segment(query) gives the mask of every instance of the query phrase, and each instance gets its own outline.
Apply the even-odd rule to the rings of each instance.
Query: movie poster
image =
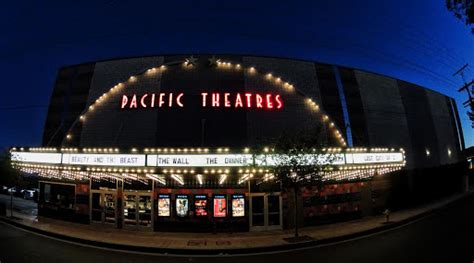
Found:
[[[170,195],[166,194],[160,194],[158,197],[158,216],[161,217],[169,217],[170,215]]]
[[[195,215],[199,217],[200,216],[207,216],[207,196],[205,195],[195,195],[194,197]]]
[[[176,198],[176,212],[177,216],[181,217],[185,217],[188,215],[189,207],[189,200],[187,195],[177,195]]]
[[[245,200],[244,195],[240,194],[235,194],[237,195],[232,195],[232,217],[244,217],[245,215]]]
[[[225,195],[215,195],[214,198],[214,217],[226,217],[227,213],[227,210],[226,199]]]

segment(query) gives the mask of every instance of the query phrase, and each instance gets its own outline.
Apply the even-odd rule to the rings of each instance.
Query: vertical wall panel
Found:
[[[462,144],[460,138],[459,126],[455,117],[455,113],[454,109],[455,105],[452,102],[452,98],[451,98],[447,96],[443,96],[448,109],[449,117],[449,122],[451,123],[451,127],[452,133],[454,137],[453,139],[454,143],[454,149],[453,149],[456,153],[455,157],[459,160],[461,157],[461,152]]]
[[[465,149],[465,142],[462,127],[458,110],[456,102],[453,98],[450,98],[451,106],[452,104],[454,118],[453,118],[457,124],[458,137],[460,141],[460,149],[461,151]]]
[[[259,75],[245,72],[245,86],[247,91],[260,90],[266,90],[280,93],[285,101],[285,106],[278,112],[273,112],[269,111],[265,112],[248,111],[247,117],[249,142],[261,142],[285,133],[290,133],[310,129],[317,127],[321,128],[321,143],[328,144],[326,132],[321,124],[320,115],[311,111],[305,101],[305,98],[310,97],[319,102],[319,95],[320,96],[314,63],[282,59],[255,57],[244,57],[243,62],[245,66],[253,66],[263,74]],[[273,84],[262,77],[267,73],[271,73],[293,84],[297,90],[301,91],[304,95],[299,94],[295,91],[288,91],[284,89],[279,85]]]
[[[59,70],[58,75],[50,102],[46,122],[44,127],[43,142],[43,146],[60,146],[66,133],[83,110],[86,105],[86,102],[89,91],[90,85],[94,70],[95,63],[89,63],[63,68]],[[69,141],[70,145],[78,145],[80,140],[81,126],[79,125],[72,131],[74,135],[73,141]]]
[[[398,81],[399,89],[403,104],[405,109],[410,136],[412,143],[412,152],[407,151],[407,155],[413,155],[415,160],[415,167],[419,168],[426,167],[434,167],[439,165],[439,152],[436,132],[430,106],[427,95],[427,90],[414,84],[402,81]],[[425,153],[428,149],[429,154]]]
[[[333,68],[331,65],[321,64],[316,64],[316,72],[318,79],[321,97],[322,107],[333,120],[340,129],[342,134],[346,134],[345,122],[344,121],[342,106],[339,93]]]
[[[401,99],[397,82],[395,79],[357,70],[355,70],[355,76],[359,86],[361,99],[365,113],[369,140],[369,144],[374,147],[403,148],[409,153],[412,153],[411,140],[407,122],[405,109]],[[407,156],[407,167],[410,168],[414,167],[413,153]]]
[[[371,146],[369,142],[365,112],[361,98],[360,90],[356,79],[355,74],[353,69],[345,68],[340,67],[339,70],[344,92],[348,111],[351,128],[352,139],[354,147],[366,147]]]
[[[457,154],[458,154],[456,144],[458,144],[456,141],[456,135],[453,131],[453,126],[456,124],[451,121],[450,111],[451,110],[445,98],[445,96],[434,91],[426,90],[428,100],[430,107],[437,139],[439,153],[440,159],[440,164],[447,164],[456,162],[458,157]],[[452,153],[448,155],[448,149]]]

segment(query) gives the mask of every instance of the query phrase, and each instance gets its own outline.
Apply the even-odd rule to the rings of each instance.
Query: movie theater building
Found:
[[[292,194],[276,180],[273,171],[275,154],[268,146],[283,136],[294,136],[303,131],[317,129],[322,152],[320,156],[335,156],[331,163],[332,169],[324,172],[322,186],[305,186],[298,197],[301,225],[309,225],[370,215],[374,205],[372,195],[374,178],[397,173],[402,170],[438,166],[457,162],[464,143],[456,105],[452,98],[407,82],[355,69],[307,61],[267,57],[231,55],[176,55],[117,59],[88,63],[60,68],[52,96],[44,129],[42,147],[17,147],[11,149],[13,163],[20,171],[40,176],[38,212],[40,217],[50,217],[79,222],[160,231],[250,231],[288,228],[294,225],[295,204]]]

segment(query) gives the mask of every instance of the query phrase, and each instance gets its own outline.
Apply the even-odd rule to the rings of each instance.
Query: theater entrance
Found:
[[[91,222],[97,223],[101,223],[116,224],[117,213],[116,209],[117,205],[117,194],[115,190],[91,190],[91,209],[90,218]]]
[[[282,199],[280,193],[251,193],[249,199],[250,201],[249,206],[250,204],[249,222],[251,231],[264,231],[269,230],[282,229]]]
[[[152,214],[153,201],[151,192],[143,191],[144,192],[136,191],[124,191],[123,220],[124,226],[134,226],[151,227],[153,215]]]

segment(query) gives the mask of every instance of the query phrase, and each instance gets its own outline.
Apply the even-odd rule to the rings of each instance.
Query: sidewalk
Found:
[[[384,224],[385,220],[383,215],[345,222],[319,226],[301,228],[300,235],[310,236],[313,240],[308,242],[293,244],[288,243],[284,238],[293,237],[293,229],[261,232],[227,233],[180,233],[160,232],[126,229],[119,230],[111,226],[78,224],[46,218],[40,218],[39,222],[32,216],[14,211],[14,216],[22,219],[17,221],[3,216],[0,220],[40,233],[75,242],[120,249],[135,250],[145,252],[151,252],[177,254],[196,254],[245,253],[271,251],[328,243],[348,239],[373,233],[398,226],[424,216],[453,202],[473,194],[473,190],[465,193],[455,195],[421,207],[392,213],[390,217],[391,224]],[[10,211],[6,211],[9,216]]]

